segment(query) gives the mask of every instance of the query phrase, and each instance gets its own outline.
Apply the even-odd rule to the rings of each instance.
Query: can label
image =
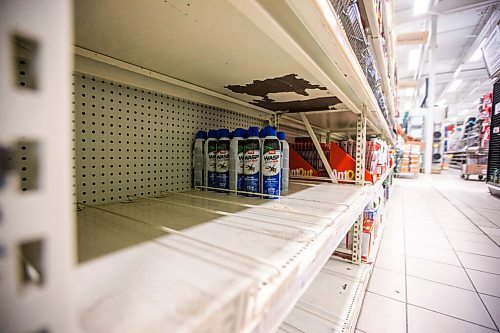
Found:
[[[263,193],[270,195],[280,195],[280,175],[281,165],[280,150],[268,146],[264,146],[263,157]]]
[[[236,168],[237,170],[237,190],[240,191],[244,191],[244,142],[245,141],[241,140],[238,145],[238,156],[237,163],[238,163]]]
[[[229,189],[229,150],[223,149],[217,151],[216,156],[216,162],[217,182],[217,187],[224,189]]]
[[[260,153],[257,143],[257,147],[247,147],[244,154],[244,190],[247,192],[259,192],[260,174]]]
[[[208,147],[208,153],[207,174],[207,183],[208,187],[217,187],[216,174],[216,153],[217,155],[216,148],[217,150],[216,142],[209,142]]]

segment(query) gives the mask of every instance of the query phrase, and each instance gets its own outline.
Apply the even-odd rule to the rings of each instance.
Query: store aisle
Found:
[[[373,333],[406,332],[497,332],[500,324],[500,199],[490,196],[484,182],[462,180],[457,172],[449,171],[442,175],[422,176],[417,179],[396,179],[391,204],[381,245],[357,325],[357,332]]]

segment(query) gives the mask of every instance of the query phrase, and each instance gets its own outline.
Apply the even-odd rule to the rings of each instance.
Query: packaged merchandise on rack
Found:
[[[251,192],[246,194],[238,193],[242,195],[255,196],[259,194],[268,194],[263,198],[279,198],[282,188],[287,193],[289,178],[289,146],[284,132],[280,132],[280,137],[278,138],[276,129],[268,125],[259,131],[259,127],[250,127],[248,131],[238,127],[232,132],[227,129],[211,130],[207,132],[199,130],[193,144],[193,187],[203,186],[221,193]]]
[[[420,170],[420,158],[421,154],[420,149],[420,141],[407,141],[403,146],[403,151],[399,166],[398,167],[398,174],[403,175],[410,175],[414,176],[418,174]]]

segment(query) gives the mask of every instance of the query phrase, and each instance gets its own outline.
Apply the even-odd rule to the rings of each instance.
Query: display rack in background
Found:
[[[295,142],[290,145],[290,176],[293,178],[304,178],[317,179],[328,176],[326,169],[311,139],[306,137],[295,138]],[[345,140],[338,143],[332,142],[328,143],[321,143],[320,145],[327,159],[330,163],[333,173],[339,181],[354,181],[355,177],[355,162],[356,142],[353,140]],[[389,155],[389,147],[384,141],[376,138],[371,138],[366,144],[365,167],[365,181],[375,183],[392,165],[392,159]]]
[[[398,172],[395,176],[402,177],[417,177],[420,171],[421,141],[408,141],[403,145],[402,152],[402,156],[399,164],[397,168]]]
[[[490,191],[493,195],[500,196],[500,103],[500,80],[497,80],[494,84],[493,88],[492,101],[495,106],[494,110],[490,109],[490,134],[489,151],[487,173],[487,183]]]
[[[464,120],[463,124],[456,125],[448,136],[447,140],[446,159],[449,163],[450,168],[458,169],[464,171],[463,167],[468,161],[467,156],[471,154],[478,154],[478,157],[473,157],[468,160],[472,161],[487,153],[490,140],[490,131],[492,108],[492,93],[483,95],[478,106],[478,113],[473,115],[467,115]]]
[[[443,166],[443,154],[444,146],[442,126],[441,123],[435,123],[434,126],[433,138],[432,147],[432,161],[431,172],[435,174],[440,174]]]

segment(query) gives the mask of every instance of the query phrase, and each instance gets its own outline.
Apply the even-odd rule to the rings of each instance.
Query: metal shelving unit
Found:
[[[19,113],[1,113],[1,145],[23,163],[13,163],[0,194],[2,200],[0,248],[5,255],[0,260],[2,271],[0,298],[8,300],[9,308],[0,307],[0,322],[10,331],[48,330],[57,332],[126,330],[191,332],[201,328],[215,332],[274,332],[318,274],[329,273],[331,255],[351,226],[355,229],[352,261],[360,263],[362,211],[380,184],[363,186],[365,145],[367,132],[393,142],[393,134],[331,3],[325,0],[287,1],[244,0],[170,1],[145,4],[135,1],[105,2],[95,0],[74,2],[75,16],[66,1],[54,1],[49,7],[27,6],[9,0],[9,10],[1,13],[2,40],[14,50],[22,49],[19,65],[11,62],[11,52],[1,49],[1,106]],[[290,193],[277,202],[190,190],[190,160],[192,135],[198,128],[261,125],[270,123],[292,131],[336,139],[348,133],[357,135],[356,184],[293,184]],[[349,293],[348,302],[360,302],[369,272],[368,266],[361,265],[356,276],[358,286]],[[57,24],[49,20],[53,15],[40,16],[46,10],[59,15]],[[11,36],[11,31],[21,31],[20,36]],[[80,263],[72,261],[77,252]],[[74,26],[75,40],[70,39]]]

